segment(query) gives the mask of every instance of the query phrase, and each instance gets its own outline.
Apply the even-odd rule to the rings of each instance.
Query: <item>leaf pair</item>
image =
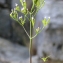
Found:
[[[49,24],[50,20],[50,18],[48,18],[48,21],[45,17],[42,21],[43,27],[47,26]]]
[[[38,34],[40,30],[39,26],[36,30],[36,34]]]
[[[23,7],[21,10],[22,13],[26,15],[28,12],[28,10]]]
[[[14,10],[16,9],[12,10],[12,13],[11,11],[10,15],[14,20],[18,20],[18,15],[17,11]]]
[[[34,5],[38,8],[42,7],[44,3],[44,0],[32,0]]]
[[[43,58],[41,58],[45,63],[49,57],[50,56]]]
[[[25,18],[24,21],[22,17],[23,16],[19,17],[19,20],[22,26],[24,26],[25,22]]]
[[[20,8],[19,8],[18,4],[14,4],[16,5],[15,10],[20,12]]]
[[[21,4],[25,9],[26,7],[26,0],[20,0]]]
[[[35,20],[33,16],[31,19],[31,22],[34,29]]]
[[[27,10],[28,12],[26,5],[27,7],[26,2],[26,0],[20,0],[21,3],[23,8],[22,7],[21,11],[23,14],[27,14]]]

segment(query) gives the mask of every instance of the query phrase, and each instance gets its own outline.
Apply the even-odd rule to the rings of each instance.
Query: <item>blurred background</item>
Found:
[[[50,57],[46,63],[63,63],[63,0],[45,0],[45,4],[44,7],[39,10],[37,14],[35,20],[36,18],[35,28],[33,30],[33,35],[35,35],[35,32],[34,32],[37,27],[42,27],[42,23],[41,22],[44,18],[45,16],[46,18],[50,17],[50,22],[46,28],[45,26],[45,29],[34,39],[33,39],[32,43],[33,41],[33,48],[32,52],[33,50],[33,55],[32,57],[33,63],[45,63],[39,58],[43,57],[50,56]],[[16,3],[20,6],[22,7],[20,1],[21,0],[0,0],[0,63],[26,63],[24,62],[29,63],[29,39],[22,27],[23,26],[21,26],[9,16],[9,15],[11,11],[11,8],[12,10],[15,6],[15,2]],[[32,1],[30,0],[26,0],[27,4],[27,7],[30,11],[30,9],[32,5]],[[29,33],[29,22],[27,19],[26,22],[25,27],[28,33]]]
[[[24,60],[29,57],[29,47],[28,49],[29,43],[29,39],[25,32],[24,31],[22,27],[23,26],[20,26],[17,22],[13,20],[10,16],[11,8],[12,10],[15,6],[15,2],[16,3],[20,6],[21,6],[20,0],[0,0],[0,63],[8,63],[15,62],[13,63],[17,62],[17,63],[22,61],[20,60]],[[28,33],[29,33],[29,22],[28,19],[25,25],[25,27]],[[31,2],[30,0],[27,0],[28,8],[30,8]]]

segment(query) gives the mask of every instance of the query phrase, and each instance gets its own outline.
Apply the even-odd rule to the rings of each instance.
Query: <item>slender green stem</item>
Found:
[[[33,6],[32,4],[31,13],[34,7],[34,0],[33,2]]]
[[[32,30],[31,26],[32,28],[31,21],[31,13],[30,16],[30,63],[32,63],[32,38],[31,40],[32,34]]]
[[[26,14],[25,17],[26,18],[30,21],[30,20],[27,16]]]
[[[26,30],[24,26],[22,26],[28,37],[30,38],[30,37]],[[21,24],[17,19],[16,21],[21,25]]]
[[[28,37],[30,38],[30,37],[25,28],[23,27],[25,26],[22,26]]]
[[[35,38],[38,34],[35,34],[31,39]]]

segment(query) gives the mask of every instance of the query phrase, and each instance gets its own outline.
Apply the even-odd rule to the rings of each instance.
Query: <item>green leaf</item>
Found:
[[[11,10],[10,17],[12,17],[14,11],[13,10],[12,8]]]
[[[22,13],[27,14],[27,6],[26,8],[27,4],[26,6],[26,0],[20,0],[21,3],[23,7],[21,10]]]
[[[21,21],[22,26],[24,26],[25,22],[26,21]]]
[[[15,10],[14,13],[14,17],[13,15],[14,19],[18,20],[16,19],[18,19],[18,14]]]
[[[41,58],[45,63],[47,60],[47,58]]]
[[[32,25],[34,29],[35,20],[33,16],[31,20],[32,24]]]
[[[44,27],[48,25],[50,21],[50,18],[47,20],[45,17],[42,21],[42,23]]]
[[[26,1],[23,2],[23,6],[26,10]]]
[[[33,2],[37,8],[43,7],[44,3],[45,4],[44,0],[33,0]]]
[[[34,2],[35,6],[38,0],[33,0],[33,4]]]
[[[42,8],[45,4],[45,1],[44,0],[40,0],[41,2],[40,1],[40,5]]]
[[[45,63],[47,60],[50,56],[43,58],[41,58]]]
[[[36,30],[37,35],[40,30],[39,26]]]
[[[12,10],[12,13],[11,11],[10,15],[14,20],[18,20],[18,15],[17,11],[13,10],[15,11]]]
[[[27,14],[27,9],[25,9],[24,6],[21,10],[21,11],[23,14]]]
[[[21,3],[24,8],[26,9],[26,0],[20,0]]]
[[[40,0],[38,0],[36,4],[36,7],[39,8],[40,6]]]
[[[23,0],[20,0],[21,5],[23,6]]]
[[[10,16],[12,19],[12,13],[11,11]]]
[[[39,8],[40,4],[40,0],[33,0],[34,3],[37,8]]]
[[[25,19],[24,21],[22,17],[23,16],[19,17],[19,20],[22,26],[25,24]]]
[[[20,11],[20,10],[19,6],[16,6],[15,9],[16,11]]]

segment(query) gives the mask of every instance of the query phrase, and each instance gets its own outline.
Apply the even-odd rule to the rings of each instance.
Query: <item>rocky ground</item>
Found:
[[[11,43],[9,40],[7,40],[0,38],[0,63],[17,63],[21,62],[29,57],[29,51],[27,47],[20,46],[16,44]]]

